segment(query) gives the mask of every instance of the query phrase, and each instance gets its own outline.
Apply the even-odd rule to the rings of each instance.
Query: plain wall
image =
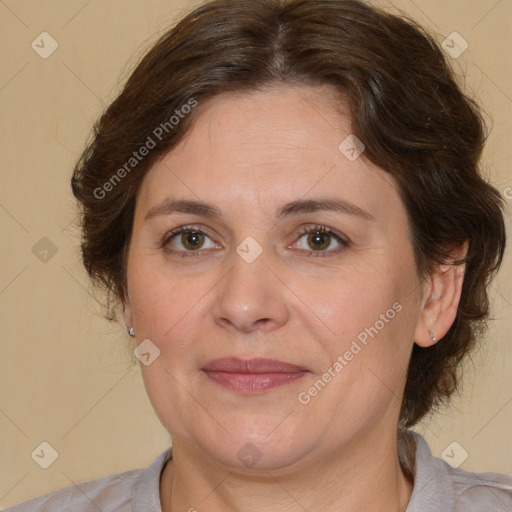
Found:
[[[150,43],[195,3],[190,1],[136,0],[8,0],[0,3],[1,70],[0,87],[1,128],[1,180],[0,207],[2,265],[0,275],[0,304],[2,319],[0,370],[0,429],[1,433],[0,504],[5,506],[85,480],[148,465],[170,444],[169,434],[162,428],[145,394],[139,368],[132,365],[133,343],[122,328],[104,321],[79,260],[77,216],[69,184],[70,174],[99,113],[115,96],[128,73]],[[418,426],[437,457],[455,440],[469,455],[461,468],[512,473],[512,345],[511,341],[512,279],[509,249],[499,278],[491,287],[494,321],[482,347],[466,370],[463,393],[448,410]],[[441,41],[455,30],[470,44],[467,50],[453,62],[459,73],[467,75],[467,91],[479,100],[494,121],[483,165],[493,183],[512,200],[511,145],[512,94],[510,57],[512,4],[507,0],[395,0],[393,4],[427,27]],[[32,460],[31,453],[45,440],[58,451],[58,459],[45,471]],[[45,30],[59,43],[56,51],[44,60],[30,45]]]

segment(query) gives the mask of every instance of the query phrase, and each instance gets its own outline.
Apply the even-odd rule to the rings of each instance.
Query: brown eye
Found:
[[[297,242],[291,248],[299,249],[311,256],[329,256],[336,255],[349,247],[350,243],[346,237],[330,228],[318,225],[306,227],[300,230],[298,234],[299,238]]]
[[[201,248],[204,243],[205,235],[199,232],[186,232],[181,234],[181,242],[184,248],[188,250],[196,250]]]
[[[331,240],[331,235],[327,233],[315,232],[316,233],[309,234],[307,238],[307,242],[310,248],[314,250],[323,250],[329,247]]]
[[[193,253],[201,254],[202,250],[213,249],[218,249],[219,247],[212,239],[209,235],[201,230],[189,227],[181,227],[172,231],[165,236],[161,244],[161,248],[165,248],[166,251],[172,253],[178,253],[184,256]]]

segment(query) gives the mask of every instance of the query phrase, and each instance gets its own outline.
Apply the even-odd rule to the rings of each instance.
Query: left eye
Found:
[[[348,242],[338,234],[327,228],[319,227],[314,227],[316,228],[309,229],[303,232],[298,241],[294,245],[294,247],[302,250],[318,252],[334,252],[347,246]]]

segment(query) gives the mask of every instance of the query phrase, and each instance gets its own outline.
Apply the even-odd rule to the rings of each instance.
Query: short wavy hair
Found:
[[[504,255],[505,235],[502,197],[482,175],[478,165],[487,134],[480,107],[461,90],[439,44],[415,22],[403,16],[390,14],[357,0],[213,0],[197,8],[164,34],[141,60],[120,93],[95,124],[93,135],[74,170],[71,187],[81,209],[82,261],[93,283],[106,291],[106,318],[116,320],[116,308],[127,294],[126,259],[131,235],[137,191],[150,167],[181,140],[197,114],[184,107],[224,93],[256,90],[269,85],[333,85],[342,95],[351,112],[352,131],[366,146],[364,156],[395,178],[408,215],[418,274],[425,279],[438,264],[449,262],[451,250],[467,242],[466,272],[455,322],[441,342],[427,348],[413,347],[399,420],[401,428],[411,426],[450,397],[457,388],[459,363],[475,344],[476,334],[483,332],[489,315],[488,286]]]

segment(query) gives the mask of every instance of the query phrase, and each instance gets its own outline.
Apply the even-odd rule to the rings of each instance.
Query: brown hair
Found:
[[[476,332],[482,331],[489,313],[487,286],[502,260],[505,244],[502,196],[480,176],[478,165],[485,139],[485,128],[479,109],[459,88],[438,44],[413,21],[384,12],[357,0],[214,0],[198,8],[157,41],[135,69],[121,93],[96,123],[93,138],[73,171],[72,190],[81,207],[83,264],[94,282],[107,290],[107,318],[115,319],[114,309],[126,292],[126,255],[132,228],[136,194],[146,174],[155,161],[175,146],[188,130],[197,110],[186,115],[185,105],[192,106],[218,94],[235,91],[247,91],[274,84],[331,84],[346,97],[352,116],[352,132],[367,145],[364,156],[395,177],[409,217],[418,272],[425,278],[438,263],[448,261],[451,249],[468,241],[465,278],[456,320],[442,341],[429,348],[413,347],[399,423],[404,427],[411,426],[453,393],[457,386],[457,369],[462,358],[474,345]]]

